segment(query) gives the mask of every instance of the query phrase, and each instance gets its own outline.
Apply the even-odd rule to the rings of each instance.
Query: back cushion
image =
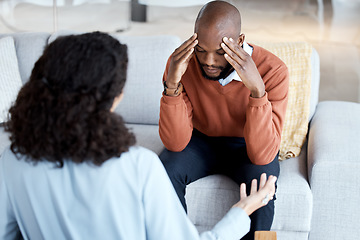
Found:
[[[171,54],[180,44],[180,38],[173,36],[147,36],[141,37],[119,36],[115,36],[123,43],[127,44],[128,48],[129,61],[128,66],[127,80],[124,91],[124,98],[115,111],[123,116],[124,120],[128,123],[149,124],[158,124],[160,107],[160,100],[163,92],[162,79],[167,60]]]
[[[165,69],[167,60],[171,54],[180,44],[180,39],[175,36],[166,35],[160,36],[124,36],[116,34],[111,34],[123,44],[126,44],[128,48],[128,56],[129,60],[128,65],[127,79],[124,90],[124,97],[122,101],[118,106],[115,111],[123,117],[126,123],[147,124],[152,124],[157,125],[159,120],[160,100],[163,91],[162,80],[163,73]],[[58,37],[63,35],[76,34],[81,34],[80,32],[68,31],[61,31],[53,34],[49,39],[49,44]]]
[[[42,54],[44,49],[47,44],[47,41],[50,35],[49,33],[30,33],[26,32],[26,33],[2,34],[0,34],[0,39],[2,35],[3,36],[9,35],[13,37],[14,39],[17,57],[19,66],[19,70],[22,82],[23,83],[28,82],[30,75],[35,63]]]
[[[8,111],[12,104],[16,99],[18,92],[22,85],[18,68],[18,63],[13,38],[9,36],[0,39],[0,99],[0,123],[6,121],[8,113]]]

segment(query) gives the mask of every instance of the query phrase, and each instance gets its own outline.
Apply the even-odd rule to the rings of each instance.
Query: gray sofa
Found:
[[[308,137],[298,157],[280,162],[281,170],[278,182],[277,199],[275,205],[275,214],[272,230],[277,232],[278,240],[329,239],[354,239],[360,235],[360,230],[357,226],[360,209],[359,205],[360,197],[360,178],[357,174],[360,167],[359,137],[360,133],[360,108],[359,104],[347,102],[318,102],[319,78],[319,57],[314,49],[312,56],[312,73],[311,96]],[[129,60],[128,79],[125,88],[125,96],[123,101],[116,110],[123,116],[128,126],[136,135],[138,144],[148,148],[159,154],[164,148],[158,134],[159,103],[163,89],[161,81],[163,72],[167,58],[172,52],[181,43],[179,38],[172,36],[153,36],[141,37],[114,35],[122,42],[128,44],[129,50]],[[219,175],[212,175],[194,182],[188,186],[186,196],[189,216],[200,232],[212,227],[239,198],[239,187],[227,177]],[[18,33],[9,35],[14,37],[20,75],[23,83],[27,81],[34,63],[40,55],[45,45],[59,34],[37,33]],[[8,135],[0,129],[0,152],[9,144]],[[0,34],[1,38],[10,34]]]

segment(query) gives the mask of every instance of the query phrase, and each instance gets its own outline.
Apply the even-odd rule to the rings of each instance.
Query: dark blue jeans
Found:
[[[214,174],[223,174],[228,176],[240,185],[242,183],[246,183],[248,195],[249,194],[252,179],[257,178],[259,183],[260,175],[265,172],[268,176],[270,175],[279,176],[280,169],[277,155],[270,164],[264,165],[256,165],[252,164],[247,155],[246,148],[246,144],[244,138],[234,137],[209,137],[194,129],[191,140],[185,149],[180,152],[172,152],[166,149],[159,156],[164,165],[167,172],[179,198],[186,212],[185,191],[186,185],[203,177]],[[266,206],[259,209],[250,216],[251,220],[251,227],[250,231],[243,239],[254,239],[254,232],[258,230],[270,230],[272,224],[274,212],[274,198]]]

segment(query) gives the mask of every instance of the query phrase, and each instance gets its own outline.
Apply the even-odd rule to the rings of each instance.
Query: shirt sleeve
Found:
[[[195,227],[187,216],[179,200],[163,166],[155,153],[149,166],[149,170],[142,173],[142,181],[144,185],[143,190],[143,202],[145,214],[145,222],[147,235],[147,239],[165,240],[169,239],[180,240],[195,239],[208,240],[222,239],[224,240],[239,239],[249,231],[250,227],[250,219],[245,212],[240,208],[232,208],[221,221],[216,224],[214,228],[210,231],[205,232],[200,235]]]
[[[246,120],[244,128],[244,137],[246,142],[247,152],[250,159],[255,165],[264,165],[270,163],[275,157],[279,150],[281,141],[281,134],[284,123],[286,110],[288,99],[289,77],[288,69],[285,65],[281,65],[271,76],[267,76],[267,82],[273,82],[267,86],[265,95],[261,98],[255,98],[249,97],[249,103],[246,110]]]
[[[192,106],[187,96],[185,89],[181,95],[175,97],[163,95],[160,102],[159,134],[162,141],[164,145],[168,150],[176,152],[182,151],[186,147],[189,142],[191,138],[193,128],[192,119]],[[163,81],[166,81],[170,58],[169,58],[163,77]]]
[[[4,173],[5,167],[4,168],[5,160],[5,150],[4,152],[0,158],[0,239],[8,240],[13,239],[18,239],[20,235],[20,231],[13,212],[10,202],[6,186]]]

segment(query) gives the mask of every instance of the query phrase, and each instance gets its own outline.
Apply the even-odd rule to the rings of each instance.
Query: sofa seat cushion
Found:
[[[275,212],[274,221],[272,227],[273,231],[283,232],[287,237],[290,231],[294,234],[299,232],[306,236],[309,234],[310,228],[312,209],[312,196],[309,185],[307,181],[306,166],[306,143],[299,156],[280,163],[281,172],[278,180],[277,199],[275,203]],[[221,175],[212,175],[198,180],[188,185],[186,192],[186,198],[188,210],[188,214],[190,218],[200,232],[210,229],[214,226],[239,199],[239,186],[228,177]]]

